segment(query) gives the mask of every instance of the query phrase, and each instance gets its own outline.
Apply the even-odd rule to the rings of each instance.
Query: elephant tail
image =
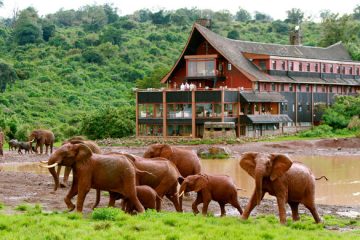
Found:
[[[319,180],[323,178],[327,181],[328,181],[328,178],[325,176],[320,176],[322,177],[315,178],[315,180]]]

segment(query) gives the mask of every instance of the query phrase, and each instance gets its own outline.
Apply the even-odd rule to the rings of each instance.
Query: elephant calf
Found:
[[[226,216],[225,208],[225,204],[229,203],[239,211],[240,215],[242,214],[242,210],[238,201],[237,194],[237,188],[233,181],[229,176],[223,175],[214,175],[198,174],[196,175],[191,175],[185,178],[179,176],[178,180],[181,185],[179,192],[180,196],[187,192],[193,191],[197,192],[197,197],[192,206],[193,211],[195,214],[199,213],[197,206],[201,203],[203,203],[202,215],[206,215],[207,213],[208,206],[211,200],[217,201],[219,203],[221,210],[221,216]]]
[[[25,150],[25,153],[29,153],[36,152],[35,148],[32,147],[30,142],[18,142],[18,153],[21,154],[22,154],[22,151],[20,150]]]
[[[9,151],[12,150],[16,150],[18,147],[19,143],[17,139],[11,139],[8,144],[9,144]]]
[[[147,209],[157,209],[156,203],[160,201],[161,201],[161,199],[154,189],[148,186],[144,185],[140,186],[136,186],[137,196],[140,202],[146,210]],[[123,210],[128,213],[132,213],[135,209],[133,204],[129,201],[126,199],[124,199],[123,206]]]

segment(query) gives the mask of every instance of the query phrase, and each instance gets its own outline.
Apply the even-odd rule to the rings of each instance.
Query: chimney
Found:
[[[294,30],[290,32],[289,39],[291,45],[302,45],[302,39],[303,37],[301,33],[300,26],[296,26]]]
[[[196,24],[197,23],[209,29],[211,29],[211,19],[204,18],[200,18],[196,20]]]

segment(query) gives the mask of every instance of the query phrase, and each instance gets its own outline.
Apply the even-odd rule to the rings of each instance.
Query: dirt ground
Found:
[[[14,207],[24,203],[35,204],[39,204],[47,211],[62,211],[67,208],[63,200],[68,189],[66,188],[60,188],[57,192],[53,193],[53,180],[50,174],[37,174],[26,172],[20,172],[0,171],[0,202],[6,206],[6,212],[13,212]],[[247,151],[288,153],[294,155],[358,155],[360,161],[360,138],[349,138],[347,139],[331,139],[304,141],[300,141],[269,143],[261,142],[236,145],[221,145],[227,147],[231,152],[233,157],[237,157],[242,153]],[[360,204],[352,206],[341,206],[317,205],[320,215],[328,214],[340,216],[346,215],[359,218],[360,208]],[[41,160],[47,160],[48,156],[32,154],[19,155],[14,151],[5,151],[5,156],[0,159],[0,170],[4,164],[27,162],[37,162]],[[264,199],[260,206],[256,207],[252,213],[254,215],[261,213],[277,213],[277,207],[276,202],[272,199],[268,200]],[[143,147],[102,147],[103,152],[118,151],[123,151],[137,155],[142,155],[147,146]],[[88,213],[91,212],[91,207],[95,200],[95,191],[91,190],[86,199],[84,206],[84,211]],[[196,196],[193,194],[184,198],[184,211],[191,212],[191,204]],[[209,207],[209,211],[217,215],[221,212],[216,202],[212,202]],[[166,211],[175,211],[169,200],[164,199],[162,209]],[[100,206],[106,206],[108,201],[108,197],[102,194]],[[231,206],[227,206],[227,211],[228,215],[239,215]],[[238,198],[243,209],[246,205],[249,199],[244,198]],[[196,150],[205,146],[183,146],[182,147]],[[305,209],[300,206],[300,213],[304,213],[311,214]],[[290,208],[287,208],[288,216],[291,216]],[[77,199],[73,199],[74,204]],[[199,209],[202,209],[200,204]]]

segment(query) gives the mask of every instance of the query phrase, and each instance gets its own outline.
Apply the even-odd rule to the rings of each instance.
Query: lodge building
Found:
[[[166,88],[140,90],[136,90],[136,136],[141,137],[149,136],[170,137],[180,136],[197,138],[205,136],[207,131],[216,132],[221,136],[228,130],[233,131],[237,137],[247,136],[256,137],[271,134],[280,134],[306,128],[319,123],[324,107],[331,105],[334,101],[337,95],[355,95],[360,89],[360,62],[353,61],[344,46],[340,42],[325,48],[296,45],[285,45],[262,43],[228,39],[217,34],[200,24],[195,23],[187,42],[178,60],[161,82],[166,84]],[[300,31],[295,31],[290,37],[290,41],[294,44],[300,44],[301,39]]]

